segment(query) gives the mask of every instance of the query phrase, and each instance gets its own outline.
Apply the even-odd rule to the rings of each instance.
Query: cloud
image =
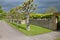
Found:
[[[60,9],[60,0],[34,0],[34,3],[37,4],[38,8],[37,12],[44,12],[46,8],[50,7],[51,6],[58,7],[56,8]],[[9,10],[14,7],[18,6],[24,2],[28,0],[0,0],[0,5],[3,6],[4,11],[5,10]],[[60,10],[59,9],[59,11],[60,11]]]
[[[17,1],[22,2],[26,0],[21,1],[23,0],[2,0],[5,2],[19,2]]]

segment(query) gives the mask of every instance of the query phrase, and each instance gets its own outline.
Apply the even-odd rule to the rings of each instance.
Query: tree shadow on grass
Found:
[[[26,28],[22,26],[18,25],[14,23],[12,23],[13,25],[19,28],[26,30]]]

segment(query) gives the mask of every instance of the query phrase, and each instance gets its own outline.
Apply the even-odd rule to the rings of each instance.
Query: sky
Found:
[[[36,12],[40,13],[44,13],[45,12],[47,8],[52,7],[56,7],[59,12],[60,10],[60,0],[34,0],[34,3],[37,4],[38,7],[37,8]],[[15,7],[20,5],[24,2],[28,0],[0,0],[0,6],[2,6],[4,10],[8,11]]]

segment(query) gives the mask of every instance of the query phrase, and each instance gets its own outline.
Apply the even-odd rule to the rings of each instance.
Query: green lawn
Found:
[[[60,38],[55,39],[58,40],[60,40]]]
[[[47,33],[53,31],[45,28],[43,28],[38,26],[32,25],[30,25],[31,29],[32,30],[28,31],[26,29],[26,25],[24,24],[20,24],[18,25],[14,23],[11,23],[9,24],[18,30],[22,32],[27,35],[32,36],[45,33]]]
[[[59,17],[59,22],[60,20],[60,15]]]

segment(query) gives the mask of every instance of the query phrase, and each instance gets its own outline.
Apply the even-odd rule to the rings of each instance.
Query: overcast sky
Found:
[[[38,5],[38,8],[37,12],[43,12],[47,9],[46,8],[50,7],[54,7],[53,6],[57,8],[59,12],[60,10],[60,0],[35,0],[34,2]],[[24,2],[25,1],[27,0],[0,0],[0,6],[2,6],[4,10],[8,11],[9,10],[14,7],[18,6]]]

